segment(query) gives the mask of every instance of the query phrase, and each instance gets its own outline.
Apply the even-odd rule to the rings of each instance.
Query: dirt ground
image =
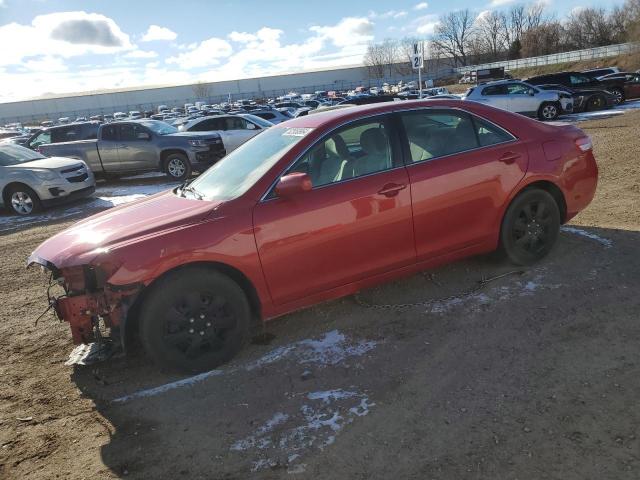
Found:
[[[0,292],[4,300],[0,315],[0,479],[188,478],[192,479],[299,478],[514,479],[640,479],[640,255],[640,111],[611,118],[579,124],[592,136],[601,176],[595,201],[565,229],[550,258],[532,268],[497,279],[480,291],[461,296],[481,278],[512,272],[514,267],[490,257],[476,258],[361,293],[358,303],[353,296],[288,316],[268,324],[269,341],[253,342],[230,364],[205,376],[186,379],[159,371],[140,353],[91,367],[70,367],[63,365],[72,347],[68,327],[47,316],[33,324],[45,307],[44,280],[39,271],[25,269],[25,258],[41,241],[70,225],[72,221],[33,226],[2,235]],[[410,308],[372,309],[361,303],[392,304],[436,299],[455,294],[453,298]]]

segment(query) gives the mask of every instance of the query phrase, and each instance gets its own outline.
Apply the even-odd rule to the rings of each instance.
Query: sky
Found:
[[[516,0],[448,0],[444,1],[392,0],[309,1],[269,0],[0,0],[0,102],[10,102],[47,95],[155,85],[170,85],[225,80],[360,64],[369,42],[391,38],[414,37],[429,38],[442,14],[467,7],[479,15],[483,11],[506,8],[523,2]],[[592,6],[609,8],[623,0],[537,0],[546,3],[548,10],[561,18],[573,9]]]

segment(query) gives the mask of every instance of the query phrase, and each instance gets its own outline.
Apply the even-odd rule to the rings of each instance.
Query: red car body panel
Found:
[[[196,262],[216,265],[236,276],[258,304],[261,317],[266,320],[303,307],[356,292],[365,287],[496,248],[503,214],[511,201],[526,186],[542,180],[558,188],[566,205],[566,221],[585,208],[594,196],[598,171],[591,150],[580,152],[575,142],[586,137],[577,127],[549,125],[474,102],[449,100],[395,102],[342,109],[302,117],[271,128],[314,128],[244,194],[228,202],[212,202],[180,197],[169,191],[95,215],[44,242],[32,255],[28,262],[46,265],[64,278],[65,284],[75,294],[58,301],[57,313],[71,323],[75,343],[91,340],[90,321],[99,316],[110,326],[120,326],[144,289],[168,272]],[[396,168],[323,186],[291,199],[264,197],[294,160],[327,133],[344,124],[367,117],[429,107],[464,110],[499,125],[517,138],[513,141],[407,165],[398,157]],[[86,286],[87,270],[96,285]]]

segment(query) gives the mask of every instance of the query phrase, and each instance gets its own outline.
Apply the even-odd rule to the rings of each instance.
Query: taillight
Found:
[[[587,152],[591,150],[592,150],[593,145],[592,144],[591,138],[587,136],[583,137],[582,137],[575,140],[576,147],[577,147],[579,151],[583,152]]]

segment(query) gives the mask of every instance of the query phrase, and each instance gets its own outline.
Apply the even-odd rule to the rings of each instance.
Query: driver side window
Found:
[[[311,177],[312,187],[318,187],[369,174],[387,170],[393,167],[392,152],[388,129],[384,121],[370,121],[352,126],[348,126],[330,134],[313,147],[290,168],[288,173],[295,172],[307,173]]]

